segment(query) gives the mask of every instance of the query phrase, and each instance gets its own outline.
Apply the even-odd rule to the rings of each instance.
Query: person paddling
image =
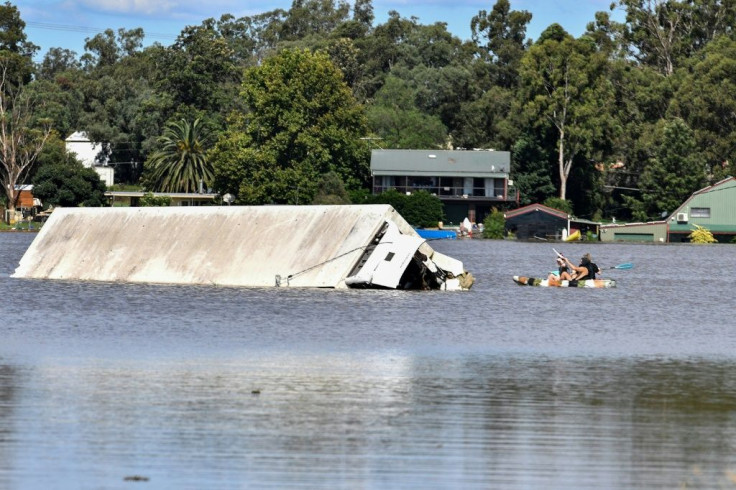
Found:
[[[552,284],[557,284],[563,280],[569,281],[573,279],[570,273],[570,269],[566,263],[566,259],[563,257],[558,257],[556,260],[558,267],[558,274],[551,273],[548,277],[548,281]]]
[[[596,274],[601,274],[601,270],[592,260],[590,253],[586,253],[581,259],[580,264],[577,266],[573,265],[567,258],[563,256],[566,264],[573,270],[572,279],[580,281],[581,280],[596,279]]]

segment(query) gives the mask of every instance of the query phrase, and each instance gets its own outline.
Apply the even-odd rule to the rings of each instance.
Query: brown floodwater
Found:
[[[206,489],[279,488],[438,488],[567,489],[736,488],[736,335],[733,287],[736,264],[736,245],[559,244],[474,240],[432,242],[433,247],[463,261],[476,278],[474,289],[461,293],[433,292],[218,288],[22,280],[9,277],[34,235],[2,232],[0,248],[0,489],[116,489],[139,488]],[[618,279],[617,288],[596,290],[519,287],[512,282],[511,275],[544,275],[555,267],[553,246],[574,259],[589,251],[602,268],[633,262],[632,270],[605,270],[605,276]]]

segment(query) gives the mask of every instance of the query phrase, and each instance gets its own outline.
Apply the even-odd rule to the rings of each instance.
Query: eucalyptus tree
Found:
[[[519,202],[523,205],[542,202],[555,195],[556,188],[553,182],[551,169],[548,163],[550,158],[549,151],[545,149],[543,145],[538,142],[533,134],[526,133],[520,135],[514,142],[511,152],[512,156],[512,172],[515,187],[519,193]]]
[[[404,80],[393,75],[389,75],[384,85],[376,94],[373,102],[367,109],[367,117],[371,131],[381,138],[379,146],[383,148],[404,149],[429,148],[439,148],[447,144],[447,130],[438,116],[433,116],[422,111],[416,106],[417,90]]]
[[[133,56],[126,56],[112,65],[96,67],[74,83],[78,91],[83,94],[83,105],[74,131],[84,131],[91,141],[103,143],[108,151],[107,157],[111,163],[115,165],[116,180],[125,183],[133,183],[139,178],[141,165],[145,158],[142,142],[159,134],[163,121],[151,126],[151,119],[158,114],[155,109],[159,97],[154,83],[150,60],[146,53],[148,47],[144,52]]]
[[[35,113],[37,105],[41,102],[31,97],[24,84],[16,86],[8,81],[9,71],[7,59],[0,58],[0,183],[6,196],[7,208],[12,215],[15,211],[19,195],[16,191],[16,186],[24,183],[36,162],[51,133],[51,122],[47,119],[39,119]]]
[[[350,6],[346,0],[301,0],[293,0],[286,19],[281,28],[281,40],[299,40],[314,35],[325,37],[340,24],[349,19]]]
[[[556,134],[557,172],[559,179],[559,197],[566,200],[568,179],[575,162],[584,163],[590,166],[591,160],[600,156],[602,148],[607,146],[616,127],[609,108],[613,100],[613,92],[608,76],[608,61],[606,56],[595,49],[594,43],[587,38],[574,39],[558,25],[552,25],[543,33],[539,41],[529,49],[522,60],[520,72],[521,82],[519,94],[524,114],[534,129],[541,132],[552,130]]]
[[[325,53],[302,50],[284,50],[265,60],[262,65],[246,70],[241,92],[245,109],[232,115],[226,130],[211,153],[216,178],[215,187],[219,192],[235,194],[239,202],[248,204],[309,202],[315,196],[320,176],[332,171],[338,174],[349,190],[367,185],[369,152],[363,137],[368,134],[363,107],[357,103],[340,72]]]
[[[514,94],[511,90],[498,86],[492,86],[479,95],[462,102],[459,110],[455,116],[451,136],[452,142],[456,147],[469,148],[508,149],[518,136],[519,130],[510,123],[510,113],[514,104]]]
[[[137,28],[129,30],[122,28],[118,29],[117,33],[113,30],[108,28],[104,32],[97,34],[91,38],[85,38],[85,53],[80,60],[87,69],[98,68],[108,66],[112,66],[124,57],[133,55],[141,50],[143,41],[145,35],[142,28]]]
[[[481,10],[471,20],[471,29],[473,42],[477,45],[480,59],[492,68],[492,83],[507,88],[517,87],[519,64],[524,53],[531,43],[526,37],[526,29],[532,18],[532,14],[526,10],[518,11],[511,10],[509,0],[497,0],[491,11]]]
[[[667,76],[671,76],[677,67],[694,53],[702,49],[711,41],[721,35],[733,35],[733,27],[736,23],[736,1],[728,0],[619,0],[612,3],[612,8],[622,8],[626,13],[626,23],[625,38],[631,49],[630,53],[638,61],[647,65],[656,67]]]
[[[217,29],[214,19],[207,19],[199,26],[188,26],[181,33],[174,44],[162,52],[161,65],[159,74],[158,89],[172,95],[175,106],[183,105],[210,112],[217,112],[223,115],[228,113],[232,108],[232,102],[237,96],[237,88],[241,78],[241,71],[236,63],[235,53],[221,33]]]
[[[705,170],[701,153],[697,148],[693,131],[682,119],[677,118],[670,120],[663,120],[657,125],[652,144],[652,153],[639,180],[640,197],[627,196],[625,200],[632,210],[634,218],[643,220],[661,216],[661,213],[671,213],[687,198],[694,192],[702,187],[705,181]]]
[[[81,61],[77,57],[77,53],[71,50],[57,47],[54,47],[49,49],[43,58],[41,63],[38,68],[38,79],[52,80],[58,75],[68,72],[78,72],[82,67]]]
[[[413,30],[418,27],[418,22],[414,19],[402,18],[398,12],[393,10],[388,13],[388,18],[386,22],[377,26],[373,29],[372,34],[357,45],[361,54],[360,62],[364,66],[365,74],[366,97],[370,98],[382,85],[387,75],[405,56],[401,47]]]
[[[670,115],[681,117],[693,130],[697,146],[702,153],[704,162],[711,170],[713,180],[719,180],[734,170],[728,167],[736,158],[736,99],[731,95],[736,93],[736,41],[724,36],[711,43],[705,48],[703,57],[694,58],[682,72],[677,74],[677,86],[669,108]]]
[[[212,141],[210,133],[200,120],[196,119],[192,122],[184,120],[169,123],[158,140],[159,149],[150,155],[145,164],[146,172],[144,178],[154,191],[161,192],[197,192],[201,189],[209,189],[214,181],[214,170],[206,155]]]
[[[27,40],[27,36],[24,31],[26,24],[21,18],[17,7],[6,0],[5,4],[0,4],[0,57],[2,61],[5,80],[5,88],[16,87],[20,84],[30,83],[34,69],[32,59],[39,47]]]

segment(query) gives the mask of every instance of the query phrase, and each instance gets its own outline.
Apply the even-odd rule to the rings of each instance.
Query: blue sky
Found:
[[[41,47],[38,59],[52,46],[74,50],[79,55],[83,54],[85,38],[91,37],[107,28],[143,28],[146,35],[145,44],[159,42],[165,45],[171,44],[186,25],[198,25],[206,18],[218,18],[227,12],[238,17],[260,13],[280,8],[289,9],[293,0],[36,0],[10,1],[18,7],[26,26],[28,40]],[[389,11],[396,10],[403,17],[417,17],[422,25],[436,22],[446,22],[450,32],[464,40],[470,38],[470,20],[481,10],[491,11],[496,0],[372,0],[377,24],[385,22]],[[555,22],[561,25],[572,35],[579,36],[584,32],[587,23],[593,20],[595,12],[608,10],[611,0],[511,0],[512,10],[529,10],[534,15],[526,34],[535,39],[546,27]],[[619,12],[615,17],[620,21],[623,17]]]

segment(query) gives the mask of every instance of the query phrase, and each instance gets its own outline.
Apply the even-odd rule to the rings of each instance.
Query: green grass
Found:
[[[18,222],[14,224],[10,225],[4,222],[0,221],[0,231],[38,231],[41,227],[43,223],[35,222],[30,223],[27,221]]]

